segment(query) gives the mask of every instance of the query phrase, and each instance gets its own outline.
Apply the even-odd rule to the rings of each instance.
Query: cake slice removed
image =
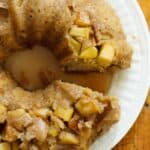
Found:
[[[120,110],[119,106],[118,101],[115,97],[105,96],[98,92],[92,91],[91,89],[82,87],[74,84],[69,83],[65,83],[61,81],[55,81],[48,87],[44,90],[40,90],[35,92],[28,92],[18,87],[14,83],[10,82],[12,88],[7,88],[9,79],[7,83],[3,81],[5,84],[3,91],[0,98],[0,121],[2,128],[1,140],[0,147],[3,150],[14,146],[18,149],[33,149],[31,148],[46,150],[49,148],[51,150],[87,150],[90,145],[94,142],[99,135],[103,134],[115,123],[119,120],[120,116]]]

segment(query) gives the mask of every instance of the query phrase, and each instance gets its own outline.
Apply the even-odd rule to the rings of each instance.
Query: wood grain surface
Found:
[[[136,122],[132,128],[129,132],[124,138],[113,150],[150,150],[150,90],[144,107],[141,113]],[[138,0],[147,20],[150,29],[150,0]]]

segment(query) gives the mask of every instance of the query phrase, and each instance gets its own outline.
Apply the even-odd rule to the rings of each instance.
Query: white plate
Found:
[[[124,136],[130,129],[140,113],[142,108],[145,101],[149,86],[150,70],[150,42],[148,29],[143,15],[138,4],[137,4],[136,0],[107,0],[117,12],[120,18],[125,31],[129,42],[132,46],[134,50],[133,60],[132,61],[132,65],[130,69],[117,73],[114,78],[113,82],[112,87],[109,93],[117,96],[120,98],[121,112],[121,119],[118,124],[114,125],[111,130],[101,137],[92,145],[91,150],[109,150],[115,146]]]

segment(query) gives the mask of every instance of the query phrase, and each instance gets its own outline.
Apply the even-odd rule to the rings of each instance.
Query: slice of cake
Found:
[[[5,73],[1,73],[0,78],[3,82],[0,82],[0,87],[1,91],[4,90],[0,94],[0,111],[1,139],[0,146],[1,150],[8,150],[13,147],[16,147],[16,149],[32,149],[32,148],[45,150],[49,149],[54,150],[58,149],[63,150],[65,149],[86,150],[98,136],[104,133],[115,123],[119,120],[120,114],[120,110],[119,106],[118,101],[115,97],[105,96],[88,88],[85,88],[74,84],[66,83],[60,81],[56,81],[44,90],[40,90],[35,92],[29,92],[22,89],[17,86]]]

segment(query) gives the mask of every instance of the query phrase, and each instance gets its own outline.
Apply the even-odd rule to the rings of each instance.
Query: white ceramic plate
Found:
[[[149,33],[144,17],[140,8],[136,0],[107,0],[117,12],[120,18],[125,31],[129,42],[132,46],[134,50],[133,60],[132,61],[132,65],[130,69],[117,73],[114,78],[113,82],[112,87],[109,93],[117,96],[120,98],[121,112],[121,119],[118,124],[114,125],[111,130],[101,137],[92,145],[91,150],[109,150],[115,146],[124,136],[130,129],[140,113],[142,108],[145,101],[149,86],[150,70],[150,44]]]

